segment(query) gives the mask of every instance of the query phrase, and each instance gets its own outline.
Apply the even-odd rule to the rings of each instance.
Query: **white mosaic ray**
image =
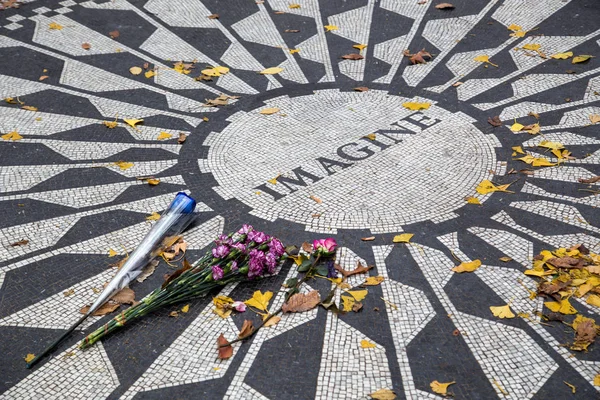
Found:
[[[513,24],[521,26],[523,30],[528,31],[534,28],[555,13],[568,4],[572,0],[548,0],[541,2],[537,0],[505,0],[497,9],[491,17],[507,27]],[[485,54],[491,57],[507,48],[514,47],[513,44],[519,38],[509,36],[510,31],[507,31],[507,40],[496,48],[465,52],[455,54],[447,63],[448,68],[455,73],[455,77],[444,84],[428,88],[427,90],[439,93],[447,89],[454,83],[460,80],[481,65],[481,63],[473,60],[474,57]]]
[[[5,392],[0,395],[0,399],[21,399],[25,400],[56,399],[82,400],[107,398],[120,384],[117,374],[101,343],[97,342],[94,346],[84,351],[77,349],[77,344],[54,357],[32,372],[25,378]]]
[[[52,246],[59,242],[68,231],[82,218],[107,212],[118,210],[124,210],[148,214],[158,211],[166,209],[174,197],[174,193],[166,194],[126,203],[109,206],[93,210],[85,211],[69,215],[47,219],[0,229],[0,246],[5,248],[3,257],[4,261],[16,257],[23,255]],[[29,240],[29,244],[22,246],[10,246],[10,244],[23,239]]]
[[[0,319],[0,326],[11,326],[26,327],[48,329],[66,330],[81,317],[80,309],[86,305],[91,304],[99,295],[93,291],[102,290],[104,284],[110,281],[116,272],[116,268],[110,268],[97,275],[76,284],[48,297],[41,301]],[[95,323],[101,317],[95,316],[89,316],[76,330],[83,330]],[[75,291],[73,295],[65,296],[64,292],[71,289]]]
[[[198,118],[178,114],[167,111],[154,109],[137,105],[104,98],[88,94],[85,94],[58,86],[32,81],[5,75],[0,75],[0,95],[7,97],[16,97],[48,90],[53,90],[85,98],[91,102],[101,115],[111,120],[117,117],[122,118],[140,118],[161,115],[165,115],[184,120],[192,126],[196,127],[203,121]],[[58,120],[67,120],[71,119],[97,121],[91,119],[64,115],[60,115]],[[15,121],[24,126],[24,130],[30,130],[34,127],[27,128],[26,124],[22,121]],[[29,112],[33,116],[28,118],[32,120],[42,115]],[[2,109],[2,113],[18,110],[7,108]],[[50,132],[56,133],[57,128],[49,126]],[[36,121],[32,126],[39,127],[40,121]],[[44,125],[49,125],[41,116]],[[8,114],[13,116],[14,119],[14,114]]]
[[[479,227],[468,228],[469,232],[475,235],[525,267],[530,269],[533,257],[533,245],[530,241],[515,234],[501,230]]]
[[[123,255],[127,252],[129,252],[136,248],[149,230],[151,225],[148,221],[140,223],[110,232],[106,234],[102,235],[54,250],[10,264],[0,268],[0,271],[8,271],[61,254],[108,254],[110,248]],[[143,208],[141,212],[148,213],[165,209],[173,198],[172,194],[168,199],[160,196],[141,201],[147,201],[147,205]],[[197,203],[196,212],[203,212],[212,211],[209,207],[202,203]],[[134,209],[128,204],[120,205],[120,209],[128,210],[140,213],[139,209]]]
[[[92,1],[81,3],[82,7],[97,9],[128,10],[132,11],[154,26],[156,29],[150,37],[140,45],[140,49],[164,60],[182,60],[186,61],[197,60],[200,66],[204,64],[215,66],[219,64],[218,63],[158,23],[152,18],[130,3],[124,0],[116,0],[104,3],[98,5]],[[240,79],[236,77],[233,71],[228,74],[229,86],[241,89],[236,91],[240,93],[250,94],[254,94],[258,93],[255,89]]]
[[[318,309],[316,308],[307,312],[301,313],[287,313],[281,315],[281,321],[274,326],[262,329],[257,332],[252,340],[250,347],[236,372],[223,399],[226,400],[235,400],[240,399],[251,400],[268,399],[247,383],[244,382],[248,373],[252,367],[256,358],[265,342],[292,329],[315,319],[317,315]],[[274,295],[269,311],[272,313],[282,305],[285,299],[285,295],[286,291],[281,290]],[[298,276],[297,266],[294,263],[290,268],[285,280]],[[304,283],[300,288],[300,293],[307,293],[313,289]]]
[[[597,234],[600,234],[600,228],[594,226],[590,224],[577,209],[575,206],[543,200],[539,200],[533,201],[512,202],[510,206],[522,210],[549,218],[567,224],[572,225]]]
[[[576,183],[580,178],[588,179],[596,176],[596,174],[582,167],[560,166],[561,167],[556,167],[539,169],[534,171],[532,177],[546,180],[570,182]]]
[[[594,69],[577,74],[532,74],[524,76],[512,82],[511,84],[514,95],[493,103],[482,103],[474,104],[474,106],[482,110],[486,110],[510,103],[514,101],[571,83],[583,78],[600,72],[600,68]],[[521,114],[514,108],[506,108],[503,112],[507,119],[510,118],[522,116],[527,114]],[[583,104],[578,101],[566,104],[575,105],[584,104],[591,101],[588,95],[590,86],[593,87],[591,80],[586,91],[586,100]],[[530,110],[536,112],[545,112],[551,109],[539,106],[544,110]],[[550,108],[554,110],[558,108]]]
[[[0,47],[24,47],[40,53],[52,56],[63,61],[63,67],[60,78],[60,83],[69,86],[79,89],[94,92],[117,91],[129,89],[146,89],[160,94],[166,96],[170,108],[181,111],[190,112],[197,112],[203,108],[203,104],[196,101],[155,87],[135,80],[126,78],[110,72],[68,57],[59,54],[50,50],[6,37],[0,38]]]
[[[440,51],[432,61],[422,64],[408,65],[404,70],[402,75],[407,84],[413,87],[418,85],[455,47],[466,34],[486,16],[491,8],[497,4],[498,0],[490,0],[482,10],[478,14],[459,17],[431,20],[427,22],[422,33],[422,37],[426,39]]]
[[[132,399],[136,393],[221,378],[225,375],[235,358],[241,343],[233,344],[233,356],[225,361],[217,359],[215,351],[215,344],[221,333],[230,341],[236,338],[239,331],[231,318],[223,319],[213,313],[214,306],[211,300],[196,318],[172,343],[150,366],[127,391],[119,399],[126,400]],[[227,285],[218,295],[228,296],[238,283]]]
[[[525,102],[516,104],[503,109],[500,115],[501,119],[507,120],[513,118],[522,117],[528,115],[522,111],[525,109],[529,110],[528,112],[544,113],[554,111],[580,106],[599,101],[597,97],[588,96],[588,95],[598,91],[588,87],[586,90],[586,95],[584,99],[576,101],[573,101],[561,104],[552,104],[533,102]],[[546,127],[548,130],[550,127]]]
[[[526,182],[520,192],[533,194],[538,196],[550,198],[556,200],[560,200],[567,201],[573,203],[581,204],[594,207],[600,207],[600,196],[592,194],[588,196],[582,198],[578,198],[567,196],[561,194],[551,193],[539,187],[528,182]]]
[[[6,166],[0,167],[0,193],[16,191],[27,190],[69,169],[86,168],[106,168],[121,175],[128,177],[148,176],[155,175],[172,167],[177,163],[177,160],[157,160],[153,161],[135,162],[131,168],[123,170],[113,163],[103,164],[88,163],[76,164],[33,165],[19,166]]]
[[[600,144],[600,140],[593,137],[586,136],[569,132],[555,132],[551,133],[545,133],[543,138],[539,137],[535,137],[523,142],[523,146],[530,147],[534,147],[544,140],[549,141],[556,141],[561,143],[566,146],[572,146]]]
[[[328,17],[328,24],[337,26],[339,28],[330,32],[331,33],[340,36],[357,44],[368,44],[375,1],[376,0],[368,0],[367,5],[347,11]],[[345,60],[339,61],[338,66],[341,73],[356,81],[362,81],[364,77],[364,71],[366,64],[366,58],[359,60]]]
[[[390,84],[401,64],[403,57],[403,51],[408,48],[422,21],[430,4],[420,4],[411,0],[404,0],[400,1],[394,0],[381,0],[380,5],[381,8],[409,18],[413,19],[410,31],[405,35],[401,36],[379,43],[374,46],[373,56],[391,65],[388,73],[382,77],[378,78],[373,82]]]
[[[211,219],[197,226],[187,230],[184,235],[185,240],[188,244],[187,250],[198,250],[202,249],[212,242],[217,236],[223,232],[225,219],[222,216],[218,215]],[[210,211],[209,207],[202,204],[201,211]]]
[[[71,160],[92,160],[96,161],[104,159],[130,149],[161,149],[178,155],[181,149],[181,145],[175,144],[158,144],[136,143],[89,142],[81,141],[38,139],[21,139],[18,143],[38,144],[42,144],[55,152],[64,156]]]
[[[444,286],[453,273],[451,269],[455,266],[454,262],[438,250],[424,246],[407,246],[413,258],[417,263],[440,301],[448,313],[452,315],[453,322],[460,331],[465,342],[469,347],[495,391],[501,396],[502,392],[497,385],[503,388],[508,394],[503,398],[518,399],[530,399],[539,390],[558,366],[533,339],[520,329],[505,325],[501,323],[480,318],[460,312],[453,305],[444,290]],[[536,373],[531,373],[531,365],[536,365]],[[437,238],[443,241],[449,240]]]
[[[99,33],[63,15],[57,15],[50,18],[43,15],[38,15],[30,18],[36,22],[36,29],[32,40],[37,43],[60,51],[75,56],[80,56],[94,54],[89,52],[81,47],[81,43],[88,42],[94,43],[97,41],[102,44],[95,50],[97,54],[110,54],[122,52],[127,52],[155,65],[169,70],[172,66],[168,66],[140,52]],[[190,77],[186,77],[195,88],[199,88],[218,94],[220,91]],[[60,30],[52,30],[47,27],[51,22],[56,22],[64,27]]]
[[[316,27],[317,34],[298,44],[295,48],[300,49],[298,55],[302,58],[323,64],[325,71],[325,76],[318,82],[334,82],[335,78],[328,49],[327,40],[325,31],[322,27],[322,18],[318,0],[303,0],[301,8],[293,9],[289,8],[289,2],[285,0],[273,0],[269,2],[272,9],[277,10],[285,10],[286,13],[300,15],[306,17],[314,18]]]
[[[385,299],[398,307],[394,308],[386,303],[386,310],[402,379],[402,384],[406,398],[423,399],[427,398],[434,399],[441,398],[435,395],[416,389],[406,347],[431,320],[435,316],[435,312],[425,294],[419,290],[390,279],[385,261],[394,247],[390,245],[385,246],[372,246],[378,275],[382,276],[386,279],[380,285]]]
[[[240,70],[260,71],[265,68],[237,39],[231,32],[220,23],[218,19],[210,19],[206,17],[213,14],[202,2],[194,0],[182,0],[175,3],[169,0],[149,0],[143,7],[148,11],[167,24],[174,27],[203,28],[212,28],[219,29],[224,36],[231,42],[230,46],[221,57],[221,60],[224,64]],[[281,87],[281,84],[271,75],[266,76],[273,87]]]
[[[492,217],[492,219],[507,226],[548,244],[556,248],[570,248],[573,244],[582,243],[589,249],[594,252],[600,251],[600,239],[583,233],[556,235],[543,235],[532,230],[524,227],[516,223],[505,211],[502,211]]]
[[[233,24],[231,28],[238,33],[241,38],[249,42],[262,44],[263,45],[277,48],[281,48],[287,60],[279,66],[284,69],[279,75],[283,78],[299,83],[308,83],[308,81],[294,57],[289,51],[286,43],[277,29],[264,5],[261,2],[258,6],[259,11]]]
[[[586,361],[579,360],[575,354],[571,353],[563,343],[559,343],[539,322],[540,317],[533,312],[543,309],[543,298],[529,299],[529,294],[536,291],[537,283],[532,279],[524,275],[519,271],[503,268],[482,265],[475,273],[500,297],[508,304],[510,303],[513,311],[525,313],[530,316],[523,319],[543,340],[581,375],[587,381],[593,385],[593,380],[600,366],[600,362]],[[452,233],[453,238],[449,244],[447,239],[443,241],[449,249],[456,253],[462,253],[459,249],[456,233]],[[539,366],[534,368],[534,375],[548,379],[553,371],[546,371]],[[580,299],[574,298],[588,308],[592,308]],[[590,310],[596,313],[598,310]],[[594,387],[600,391],[600,387]]]
[[[518,50],[510,49],[509,53],[516,66],[516,70],[507,74],[500,78],[476,79],[471,79],[466,81],[456,89],[459,100],[464,101],[472,98],[526,72],[535,67],[542,64],[548,60],[541,57],[535,57],[527,56],[526,52]],[[526,38],[516,45],[516,47],[522,47],[527,44],[541,44],[541,50],[549,54],[564,52],[600,34],[600,29],[585,36],[550,36],[530,37]]]
[[[565,129],[579,127],[585,127],[590,125],[590,121],[589,116],[592,114],[600,114],[600,106],[588,106],[565,112],[559,123],[560,124],[549,126],[542,126],[541,130],[544,132],[560,129]]]

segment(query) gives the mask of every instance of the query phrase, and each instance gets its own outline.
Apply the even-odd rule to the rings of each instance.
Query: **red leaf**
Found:
[[[222,333],[217,340],[218,350],[218,358],[221,359],[229,359],[233,354],[233,349],[229,344],[229,343]]]

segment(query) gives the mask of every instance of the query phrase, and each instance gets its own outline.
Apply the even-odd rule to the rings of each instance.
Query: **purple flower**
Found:
[[[232,242],[232,240],[228,235],[220,234],[215,241],[216,244],[219,245],[230,245]]]
[[[273,238],[269,243],[268,245],[270,249],[271,252],[275,254],[275,256],[279,257],[283,255],[285,253],[285,249],[283,245],[279,239]]]
[[[246,304],[243,302],[239,301],[235,301],[232,305],[232,306],[236,311],[241,312],[245,312],[246,310]]]
[[[244,243],[239,242],[232,245],[232,248],[234,248],[238,250],[243,253],[244,252],[246,251],[246,247]]]
[[[225,245],[219,245],[215,247],[217,248],[212,249],[212,253],[215,258],[222,258],[229,254],[229,248]]]
[[[328,270],[327,277],[328,278],[337,278],[338,276],[338,272],[335,268],[335,265],[333,260],[329,260],[327,263]]]
[[[248,240],[253,241],[258,244],[262,244],[268,240],[268,236],[263,232],[253,230],[248,233]]]
[[[278,263],[278,257],[274,254],[270,252],[266,255],[266,263],[268,270],[269,274],[273,274],[274,273]]]
[[[265,262],[266,258],[264,253],[257,249],[253,249],[249,255],[249,267],[248,278],[252,279],[255,277],[262,276]]]
[[[232,261],[231,266],[231,270],[233,271],[237,271],[238,269],[237,261]]]
[[[313,249],[317,255],[325,256],[329,256],[334,254],[337,246],[337,241],[333,238],[328,238],[326,239],[319,239],[313,241]]]
[[[212,275],[214,280],[217,281],[221,279],[222,279],[224,274],[222,269],[218,266],[212,266]]]
[[[251,225],[250,225],[244,224],[241,229],[237,232],[240,234],[247,234],[254,229],[253,228]]]

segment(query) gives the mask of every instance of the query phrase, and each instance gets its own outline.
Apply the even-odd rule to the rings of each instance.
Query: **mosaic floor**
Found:
[[[367,399],[379,389],[392,389],[399,399],[443,398],[431,390],[431,381],[454,382],[447,391],[459,399],[500,399],[598,398],[600,387],[592,384],[600,369],[599,343],[580,353],[569,350],[573,329],[540,321],[544,299],[528,297],[537,280],[523,274],[539,251],[580,244],[600,253],[599,183],[579,183],[600,174],[600,8],[596,0],[453,0],[453,8],[437,8],[438,0],[226,0],[22,0],[18,9],[8,0],[0,10],[0,97],[6,99],[0,106],[0,399]],[[249,311],[224,320],[214,316],[210,297],[193,301],[189,313],[168,317],[174,307],[152,315],[85,351],[76,350],[78,340],[111,317],[93,317],[33,370],[25,369],[24,356],[40,351],[79,318],[79,310],[114,273],[108,266],[134,248],[149,230],[148,215],[164,210],[176,192],[185,190],[199,200],[199,219],[185,235],[188,259],[198,259],[216,235],[249,223],[292,244],[329,236],[338,240],[337,263],[351,271],[358,261],[376,266],[369,274],[384,276],[382,285],[370,287],[361,312],[336,316],[322,308],[283,316],[280,323],[235,346],[232,359],[218,360],[215,345],[217,336],[236,337],[245,319],[260,320]],[[220,293],[245,301],[257,289],[274,291],[271,311],[283,304],[282,283],[299,272],[287,263],[278,275],[255,283],[226,286]],[[544,140],[562,143],[574,156],[548,168],[525,164],[513,147],[554,164],[560,155],[537,146]],[[146,281],[130,285],[139,299],[159,285],[171,268],[163,262]],[[473,273],[456,274],[450,270],[460,262],[477,259],[484,264]],[[506,304],[525,318],[499,319],[488,308]],[[574,297],[573,306],[582,314],[599,319],[600,309]],[[479,194],[476,187],[486,179],[511,191]],[[550,56],[568,52],[595,56],[582,63]],[[332,282],[318,278],[307,285],[326,294]],[[394,235],[414,233],[410,244],[393,244]],[[409,59],[422,49],[432,55],[413,65]],[[161,179],[155,187],[137,178],[149,176]],[[347,283],[356,288],[365,279],[354,275]],[[362,339],[375,344],[375,348],[360,348]],[[429,104],[408,109],[406,103]],[[496,127],[487,121],[498,115]]]

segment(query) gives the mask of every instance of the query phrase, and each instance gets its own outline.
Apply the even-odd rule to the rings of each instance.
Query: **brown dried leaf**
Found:
[[[109,36],[113,39],[115,39],[119,37],[120,36],[120,32],[118,30],[114,30],[114,31],[109,32]]]
[[[566,282],[557,281],[556,283],[553,283],[545,281],[539,284],[537,291],[537,295],[545,295],[550,297],[556,300],[556,301],[560,301],[561,299],[559,292],[565,288],[571,283],[570,281]]]
[[[277,316],[274,316],[267,320],[263,326],[264,327],[270,327],[275,325],[279,322],[281,321],[281,317]]]
[[[583,178],[579,178],[578,181],[580,183],[590,184],[598,182],[600,182],[600,176],[598,176],[594,177],[585,179]]]
[[[169,313],[169,316],[172,317],[178,317],[179,315],[177,311],[173,311]]]
[[[83,43],[81,46],[83,49],[88,50],[91,48],[91,44],[89,43]]]
[[[365,57],[357,53],[350,53],[352,54],[347,54],[342,56],[341,58],[343,59],[350,60],[361,60]]]
[[[435,6],[436,9],[443,9],[450,10],[455,8],[455,6],[449,3],[440,3]]]
[[[571,348],[573,350],[579,351],[586,350],[589,345],[593,343],[597,334],[596,328],[593,320],[589,319],[585,319],[584,321],[579,323],[576,328],[576,337],[575,342]]]
[[[183,264],[183,266],[171,274],[167,276],[166,276],[165,280],[162,285],[162,288],[165,288],[168,284],[179,276],[184,272],[191,268],[191,264],[186,260],[188,259],[184,259]]]
[[[585,260],[566,256],[566,257],[555,258],[551,258],[545,261],[555,267],[560,268],[581,268],[585,265]]]
[[[418,52],[412,55],[411,56],[409,52],[408,55],[410,55],[409,61],[413,64],[423,64],[427,61],[423,58],[426,57],[431,60],[432,59],[432,55],[428,52],[427,53],[424,48]]]
[[[218,358],[221,359],[229,359],[233,354],[233,349],[222,333],[218,338],[217,340],[218,352]]]
[[[210,19],[219,19],[219,14],[213,14],[207,17]]]
[[[371,241],[375,240],[375,236],[369,236],[371,237],[366,237],[360,239],[363,241]]]
[[[294,29],[287,29],[283,32],[288,33],[296,33],[300,32],[300,30]]]
[[[507,256],[502,256],[504,257],[499,258],[499,260],[505,262],[509,262],[513,260],[512,258]]]
[[[153,260],[147,265],[143,268],[141,273],[140,274],[136,279],[137,282],[142,282],[144,281],[150,276],[154,273],[156,267],[159,263],[159,261],[155,260]]]
[[[300,293],[295,294],[289,298],[287,302],[283,304],[282,309],[283,313],[292,312],[304,312],[310,310],[314,308],[319,304],[321,300],[319,292],[315,290],[313,290],[306,294]]]
[[[301,246],[304,251],[309,254],[313,252],[313,248],[312,244],[311,244],[307,242],[303,242]]]
[[[369,88],[367,87],[356,87],[355,86],[354,91],[363,92],[365,92],[369,90]]]
[[[352,306],[352,311],[354,312],[358,312],[363,308],[363,304],[360,302],[354,302],[354,304]]]
[[[109,300],[108,302],[103,305],[98,309],[91,314],[94,316],[103,316],[113,312],[114,311],[120,307],[120,304],[112,301],[113,300]],[[80,309],[80,313],[85,314],[87,313],[90,308],[90,306],[84,306],[84,307]]]
[[[340,265],[336,264],[334,265],[335,269],[343,275],[343,277],[346,277],[358,274],[366,273],[368,271],[374,267],[372,266],[364,266],[359,262],[357,262],[357,266],[354,270],[350,271],[343,269]]]
[[[254,330],[253,324],[252,321],[248,320],[244,320],[242,327],[238,335],[238,338],[243,338],[251,334]]]
[[[29,242],[29,240],[23,239],[21,240],[10,244],[10,246],[15,247],[27,245]]]
[[[498,116],[488,117],[488,123],[493,126],[496,127],[502,126],[502,123]]]
[[[317,203],[320,204],[322,203],[322,200],[318,197],[314,195],[311,195],[310,198],[311,199]]]
[[[119,304],[132,304],[135,300],[135,292],[131,289],[127,287],[125,287],[111,298],[111,300]]]
[[[178,142],[179,144],[183,144],[186,140],[187,139],[187,135],[184,133],[180,133],[179,135]]]

